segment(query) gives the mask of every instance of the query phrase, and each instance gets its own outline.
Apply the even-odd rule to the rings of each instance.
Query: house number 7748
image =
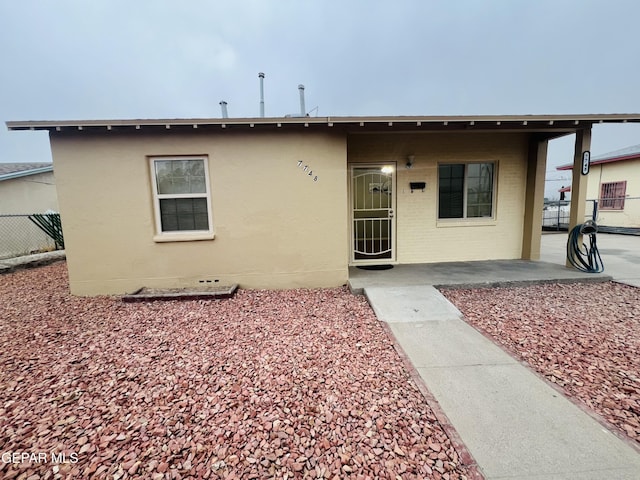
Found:
[[[307,173],[308,176],[312,178],[314,182],[318,182],[318,177],[317,175],[313,175],[313,171],[311,169],[308,165],[303,165],[304,162],[301,160],[297,162],[297,166],[302,169],[303,172]]]

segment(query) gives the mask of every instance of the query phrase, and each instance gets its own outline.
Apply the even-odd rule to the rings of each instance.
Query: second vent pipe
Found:
[[[306,117],[305,99],[304,94],[304,85],[300,84],[298,86],[300,97],[300,116],[304,117],[305,115]]]
[[[227,103],[225,100],[219,102],[222,112],[222,118],[228,118]]]
[[[264,102],[264,79],[265,75],[262,71],[258,74],[260,81],[260,117],[264,117],[265,115]]]

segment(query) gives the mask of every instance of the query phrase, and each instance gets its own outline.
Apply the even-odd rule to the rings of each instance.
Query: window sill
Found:
[[[443,219],[437,220],[436,225],[437,228],[444,227],[444,228],[453,227],[464,227],[487,226],[496,226],[497,222],[495,218],[470,218],[468,219]]]
[[[215,239],[215,234],[212,232],[192,232],[190,233],[165,233],[153,236],[153,241],[157,243],[174,242],[194,241],[211,240]]]

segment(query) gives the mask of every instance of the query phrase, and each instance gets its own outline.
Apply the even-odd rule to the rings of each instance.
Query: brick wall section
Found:
[[[527,136],[520,134],[496,134],[484,133],[470,134],[447,133],[426,135],[404,134],[374,135],[365,134],[351,136],[348,141],[348,161],[355,163],[382,162],[397,162],[396,208],[397,234],[397,263],[420,263],[521,258],[524,214],[527,155]],[[497,185],[494,219],[480,219],[437,221],[438,186],[438,163],[454,163],[468,161],[494,161],[497,168]],[[426,181],[426,190],[410,192],[409,182]],[[408,154],[415,155],[413,168],[405,169]]]

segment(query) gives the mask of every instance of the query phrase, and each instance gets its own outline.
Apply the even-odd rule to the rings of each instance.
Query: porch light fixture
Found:
[[[413,155],[408,155],[407,158],[406,168],[410,170],[413,166],[414,160],[415,160],[415,156]]]
[[[381,170],[382,173],[389,174],[393,172],[393,167],[389,165],[386,165],[382,167]]]

